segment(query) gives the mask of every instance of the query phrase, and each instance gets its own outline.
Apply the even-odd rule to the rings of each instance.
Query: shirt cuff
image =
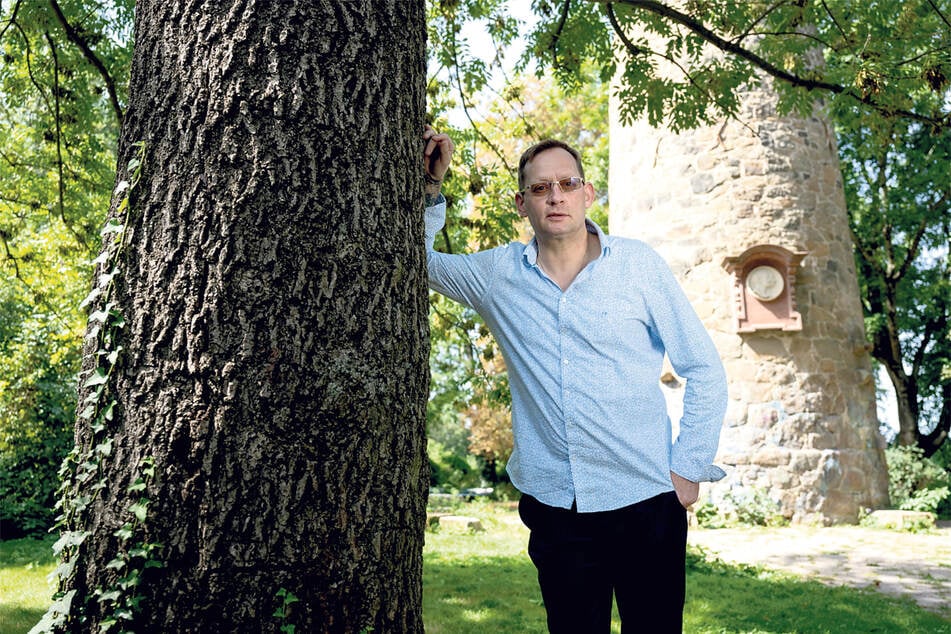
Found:
[[[694,482],[715,482],[724,478],[727,474],[723,469],[716,465],[712,464],[706,465],[698,465],[688,469],[683,469],[671,466],[671,471],[688,480]]]

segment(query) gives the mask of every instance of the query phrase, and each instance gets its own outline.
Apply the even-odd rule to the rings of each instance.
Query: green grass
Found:
[[[687,599],[684,630],[689,634],[769,634],[773,633],[844,634],[875,633],[916,634],[951,634],[951,622],[923,610],[909,600],[892,599],[874,591],[838,588],[755,567],[726,564],[696,549],[688,552]],[[496,506],[475,504],[458,512],[481,519],[487,530],[483,533],[463,533],[452,531],[427,532],[424,556],[424,617],[427,633],[546,633],[544,613],[534,569],[526,554],[527,530],[519,523],[517,513]],[[612,632],[621,632],[616,614]]]
[[[951,634],[951,622],[923,610],[910,601],[893,599],[870,590],[836,588],[755,567],[730,565],[707,557],[702,551],[691,550],[688,557],[687,600],[684,630],[689,634],[784,634],[789,633],[828,634],[887,633],[904,634]],[[480,519],[487,530],[478,534],[453,530],[427,531],[424,555],[424,617],[427,634],[546,633],[544,612],[533,567],[526,554],[527,533],[514,510],[497,505],[476,503],[458,511]],[[49,540],[13,540],[0,543],[0,634],[24,634],[39,620],[46,608],[50,591],[45,578],[53,568]],[[621,631],[616,617],[613,632]]]
[[[51,548],[54,540],[16,539],[18,540],[0,541],[0,634],[24,634],[36,624],[45,612],[52,592],[46,578],[55,567]]]

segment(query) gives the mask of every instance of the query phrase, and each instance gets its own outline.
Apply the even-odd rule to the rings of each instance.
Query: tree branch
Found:
[[[451,47],[455,69],[454,76],[461,99],[463,111],[472,128],[478,136],[492,151],[501,161],[506,170],[511,174],[515,173],[503,154],[481,130],[472,117],[467,104],[468,99],[462,84],[459,72],[458,48],[455,35],[455,29],[451,28],[449,30],[451,41]]]
[[[6,24],[0,32],[0,41],[2,39],[8,29],[14,24],[19,8],[22,3],[22,0],[18,0],[13,7],[10,18]]]
[[[826,13],[829,17],[842,37],[844,42],[848,43],[852,40],[846,33],[828,6],[826,0],[822,0],[821,3]]]
[[[557,43],[566,24],[570,9],[570,0],[565,0],[565,3],[563,7],[558,26],[552,37],[551,46],[553,65],[557,66]]]
[[[606,11],[610,22],[616,34],[624,45],[630,55],[634,56],[648,54],[660,57],[677,68],[688,81],[692,85],[698,90],[706,95],[707,99],[721,107],[726,112],[727,108],[723,107],[719,99],[696,81],[689,71],[685,68],[675,59],[668,55],[636,45],[627,37],[614,12],[613,3],[609,2],[606,6]],[[742,121],[733,115],[728,115],[754,134],[758,134],[747,123]]]
[[[80,49],[86,59],[95,67],[102,77],[106,85],[114,112],[117,118],[117,122],[121,125],[123,118],[123,112],[118,97],[116,86],[110,74],[103,63],[78,31],[70,24],[56,0],[50,0],[50,5],[66,34],[68,39]]]
[[[936,13],[949,28],[951,28],[951,22],[939,9],[932,0],[928,0],[928,3]]]
[[[626,5],[634,9],[642,9],[665,18],[686,28],[723,52],[731,54],[747,61],[771,76],[792,86],[809,90],[821,90],[850,97],[887,117],[900,116],[916,121],[942,128],[951,128],[951,115],[931,117],[905,109],[892,107],[878,103],[868,95],[859,94],[852,89],[836,84],[802,77],[786,71],[776,66],[752,51],[722,37],[694,18],[663,3],[652,0],[617,0],[613,3]],[[587,0],[601,4],[611,4],[613,0]]]
[[[54,108],[57,174],[58,178],[58,214],[60,219],[82,247],[88,247],[84,238],[75,229],[66,217],[65,210],[65,191],[64,162],[62,150],[62,127],[60,103],[61,91],[59,80],[59,73],[60,67],[57,49],[53,39],[47,31],[44,35],[49,43],[53,64],[54,82],[53,86]]]

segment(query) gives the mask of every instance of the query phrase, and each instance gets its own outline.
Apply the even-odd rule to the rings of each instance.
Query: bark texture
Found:
[[[163,567],[145,571],[133,630],[169,632],[268,632],[290,623],[302,632],[421,632],[421,563],[428,470],[425,452],[425,406],[428,390],[428,329],[422,220],[421,133],[424,117],[425,29],[423,0],[242,0],[238,1],[142,0],[136,6],[135,55],[120,154],[127,161],[137,140],[147,143],[142,180],[133,193],[118,299],[127,323],[113,387],[118,397],[113,456],[106,466],[108,486],[92,506],[74,583],[79,599],[116,576],[106,565],[116,555],[115,531],[135,496],[126,492],[144,458],[154,457],[157,475],[145,494],[151,502],[144,526],[146,540],[160,542]],[[273,617],[282,587],[299,598],[284,618]],[[83,631],[95,631],[101,616],[92,598]],[[79,442],[88,442],[88,431],[78,429]]]

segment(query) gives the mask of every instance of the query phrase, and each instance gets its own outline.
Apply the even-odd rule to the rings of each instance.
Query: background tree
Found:
[[[866,329],[872,344],[872,356],[884,367],[895,390],[899,415],[898,445],[920,448],[925,458],[936,453],[951,431],[951,177],[951,131],[933,131],[914,121],[868,117],[855,112],[855,119],[839,126],[840,154],[866,318]]]
[[[0,4],[0,267],[0,538],[43,533],[52,523],[58,466],[72,443],[76,383],[85,318],[78,306],[88,289],[89,263],[95,256],[115,169],[115,147],[129,61],[132,2],[20,1]]]
[[[421,131],[424,118],[424,16],[422,2],[341,3],[337,2],[221,3],[160,0],[138,2],[130,93],[119,149],[121,169],[90,301],[76,447],[67,464],[60,597],[43,624],[57,630],[273,631],[293,625],[302,631],[421,631],[421,554],[425,511],[424,412],[428,386],[425,264],[422,229]]]

